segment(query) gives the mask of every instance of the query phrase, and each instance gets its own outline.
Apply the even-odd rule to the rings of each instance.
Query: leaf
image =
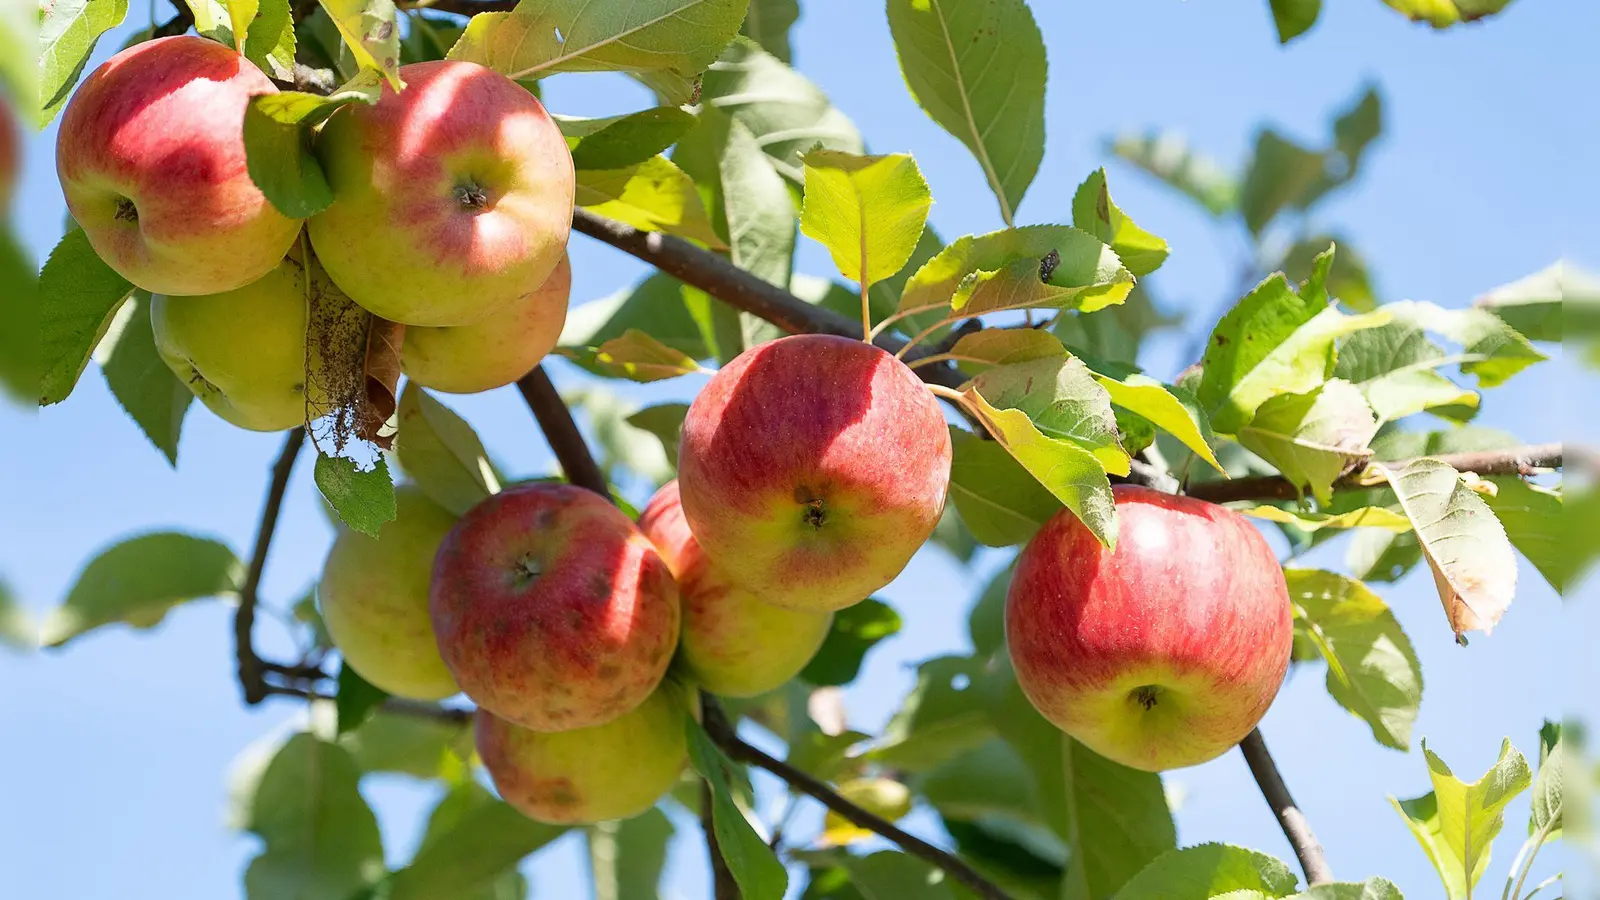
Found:
[[[1423,682],[1421,667],[1411,644],[1388,606],[1362,583],[1327,571],[1290,569],[1285,572],[1296,621],[1296,633],[1307,635],[1327,662],[1329,670],[1326,681],[1329,693],[1341,706],[1370,724],[1375,739],[1385,746],[1404,751],[1410,749],[1410,735],[1422,700]]]
[[[1338,253],[1327,275],[1327,288],[1330,294],[1350,309],[1357,312],[1371,312],[1377,305],[1377,299],[1365,261],[1352,248],[1351,242],[1344,237],[1330,234],[1321,234],[1298,241],[1288,249],[1278,266],[1292,283],[1300,283],[1310,278],[1316,263],[1316,257],[1332,244],[1337,244]]]
[[[560,346],[596,346],[622,335],[630,329],[638,329],[694,358],[704,358],[711,353],[685,301],[685,286],[674,278],[657,271],[632,288],[626,288],[610,296],[574,307],[569,313],[559,341]]]
[[[1573,582],[1583,561],[1582,555],[1570,553],[1562,544],[1563,496],[1558,492],[1528,483],[1517,477],[1491,478],[1497,489],[1495,494],[1482,496],[1503,526],[1512,545],[1527,558],[1558,593],[1564,593],[1567,585]]]
[[[800,221],[800,230],[828,248],[836,266],[846,278],[869,286],[898,272],[909,259],[921,237],[932,201],[930,190],[914,159],[908,154],[864,156],[819,148],[804,155],[805,199]]]
[[[1017,409],[996,409],[975,391],[969,390],[965,395],[982,423],[1002,446],[1031,474],[1086,525],[1101,544],[1112,550],[1115,546],[1117,523],[1113,497],[1103,463],[1094,454],[1075,443],[1048,436],[1040,432],[1025,413]]]
[[[1217,843],[1209,843],[1167,852],[1137,874],[1115,894],[1115,900],[1207,900],[1232,891],[1257,891],[1269,899],[1287,897],[1295,892],[1298,879],[1284,863],[1268,855],[1240,847]]]
[[[398,384],[402,369],[401,362],[406,325],[376,316],[368,316],[362,370],[362,393],[357,415],[357,437],[384,450],[392,449],[393,433],[386,428],[397,412]]]
[[[1005,645],[1004,614],[1008,589],[1015,569],[1014,556],[1012,561],[995,573],[983,589],[974,603],[968,618],[968,630],[975,654],[981,657],[987,657]]]
[[[1513,0],[1383,0],[1387,5],[1414,21],[1425,21],[1438,30],[1463,22],[1470,22],[1497,13],[1510,4]]]
[[[1146,284],[1136,283],[1123,303],[1099,311],[1091,315],[1058,316],[1050,330],[1075,352],[1109,362],[1132,365],[1138,360],[1141,345],[1150,334],[1179,324],[1182,318],[1159,309],[1152,300]]]
[[[1269,0],[1280,44],[1285,44],[1307,31],[1316,21],[1321,11],[1321,0]]]
[[[47,124],[66,101],[90,57],[100,36],[124,21],[128,7],[127,0],[55,0],[41,7],[42,17],[39,34],[39,127]]]
[[[449,57],[480,63],[519,81],[567,71],[614,71],[663,74],[685,84],[708,67],[739,30],[749,0],[647,0],[626,4],[596,4],[581,0],[556,0],[518,7],[511,12],[473,18]],[[691,101],[685,93],[668,97],[675,106]]]
[[[122,310],[95,352],[107,385],[124,410],[151,442],[175,468],[183,420],[194,396],[164,362],[156,349],[149,310],[150,294],[138,290]]]
[[[337,689],[335,698],[336,718],[336,736],[342,736],[361,726],[389,697],[388,693],[370,683],[349,665],[347,661],[342,660],[337,677]]]
[[[575,169],[607,170],[625,168],[645,162],[670,147],[699,120],[694,114],[676,107],[657,107],[626,115],[595,119],[556,118],[556,122],[568,140]]]
[[[469,723],[385,710],[380,707],[354,730],[339,736],[338,743],[350,752],[362,772],[381,772],[406,774],[421,779],[437,779],[460,769],[472,754],[472,737]]]
[[[869,758],[885,766],[915,772],[925,772],[990,740],[996,734],[986,704],[987,698],[973,686],[985,675],[983,662],[974,658],[947,656],[927,660],[919,665],[916,685],[884,729],[881,740],[868,754]]]
[[[1385,507],[1365,506],[1339,514],[1300,512],[1273,506],[1259,506],[1254,508],[1239,510],[1246,515],[1279,523],[1292,525],[1302,531],[1313,532],[1326,528],[1342,529],[1364,527],[1376,528],[1398,533],[1405,533],[1411,530],[1410,520],[1403,515]]]
[[[237,593],[245,571],[231,549],[219,541],[175,532],[158,532],[127,539],[99,552],[80,572],[62,605],[52,612],[41,629],[41,642],[55,648],[93,629],[121,621],[139,628],[151,628],[160,622],[169,609],[188,600]]]
[[[984,439],[965,430],[951,428],[953,454],[951,472],[950,497],[962,519],[980,543],[994,547],[1023,544],[1053,515],[1062,508],[1062,502],[1042,484],[998,441]]]
[[[294,897],[300,900],[344,900],[383,871],[383,853],[377,821],[358,790],[359,773],[348,753],[338,746],[301,733],[287,741],[268,764],[253,794],[247,827],[264,840],[264,851],[250,862],[244,877],[246,895],[252,898]]]
[[[1532,784],[1532,798],[1530,810],[1529,833],[1537,838],[1542,831],[1545,840],[1557,840],[1564,826],[1564,770],[1570,764],[1562,737],[1563,728],[1558,724],[1548,722],[1541,734],[1541,750],[1539,767]],[[1544,733],[1554,731],[1553,737]]]
[[[1093,235],[1111,247],[1132,275],[1142,277],[1159,268],[1169,253],[1166,241],[1139,227],[1118,208],[1109,195],[1104,167],[1091,174],[1077,189],[1072,202],[1073,226]]]
[[[1192,150],[1183,136],[1177,133],[1151,131],[1141,136],[1129,134],[1118,136],[1109,147],[1115,155],[1154,176],[1199,204],[1215,217],[1236,208],[1240,188],[1235,179],[1210,158]]]
[[[811,684],[820,687],[850,684],[855,680],[867,653],[881,641],[898,633],[902,624],[900,616],[889,606],[874,598],[869,598],[835,613],[831,627],[818,650],[799,676]]]
[[[308,218],[326,209],[333,201],[333,194],[321,165],[311,151],[311,132],[309,127],[277,121],[262,110],[259,101],[273,98],[254,98],[246,108],[243,129],[247,168],[253,183],[279,212],[290,218]]]
[[[489,887],[514,872],[521,860],[568,832],[565,827],[537,822],[526,817],[469,780],[454,787],[430,817],[427,834],[411,862],[388,877],[386,900],[435,900],[442,897],[454,897]]]
[[[1504,529],[1484,500],[1461,481],[1459,472],[1437,459],[1421,458],[1402,468],[1376,466],[1389,482],[1414,529],[1428,561],[1451,627],[1459,639],[1466,631],[1480,630],[1488,635],[1514,597],[1517,565]]]
[[[1067,356],[1067,352],[1061,341],[1049,332],[1030,328],[986,328],[963,336],[950,348],[949,355],[961,363],[963,371],[974,372],[994,366]]]
[[[575,203],[596,213],[625,223],[641,230],[665,232],[701,242],[716,249],[723,244],[713,229],[700,196],[689,176],[665,157],[655,156],[636,165],[614,170],[581,170],[576,173]]]
[[[1258,132],[1251,162],[1247,169],[1239,197],[1240,210],[1251,233],[1258,235],[1285,206],[1304,206],[1307,197],[1318,185],[1327,170],[1326,154],[1308,150],[1268,128]]]
[[[653,808],[640,815],[627,820],[597,823],[586,830],[591,870],[596,900],[658,900],[660,881],[666,861],[668,844],[674,833],[673,825],[659,808]]]
[[[887,821],[895,822],[910,813],[912,802],[911,791],[901,782],[885,777],[864,777],[850,780],[837,785],[836,792],[850,802]],[[825,816],[822,832],[818,839],[824,846],[845,846],[871,839],[875,832],[858,826],[831,810]]]
[[[463,515],[479,502],[501,489],[501,483],[481,441],[467,422],[415,383],[410,381],[402,394],[398,409],[399,425],[396,437],[396,457],[402,469],[428,497],[455,515]]]
[[[1382,878],[1372,878],[1360,883],[1327,883],[1309,888],[1304,892],[1294,895],[1295,900],[1404,900],[1400,890],[1391,882]]]
[[[323,496],[346,525],[376,539],[383,524],[393,520],[397,514],[392,480],[385,459],[380,455],[372,469],[362,470],[355,461],[341,457],[330,457],[319,453],[314,472],[314,479]]]
[[[419,851],[430,849],[434,844],[483,808],[499,803],[489,792],[470,779],[455,780],[429,814]],[[463,900],[524,900],[528,895],[528,881],[511,863],[497,875],[478,875],[472,884],[456,888],[449,896]],[[380,897],[387,896],[381,888],[376,894]]]
[[[1000,205],[1001,218],[1009,226],[1043,156],[1045,136],[1044,103],[1047,49],[1026,2],[1015,0],[889,0],[888,18],[901,70],[912,96],[934,121],[968,147],[976,159]]]
[[[1173,436],[1219,472],[1224,471],[1209,446],[1214,437],[1205,416],[1192,396],[1180,389],[1171,388],[1137,372],[1120,380],[1096,373],[1095,380],[1107,391],[1111,403],[1145,419]],[[1184,394],[1181,399],[1174,391]]]
[[[1299,490],[1308,489],[1324,505],[1332,501],[1332,484],[1349,469],[1368,460],[1372,456],[1368,445],[1379,427],[1369,406],[1359,390],[1348,382],[1335,378],[1308,392],[1279,394],[1262,403],[1249,424],[1238,432],[1239,443],[1276,467]]]
[[[1453,361],[1415,323],[1397,319],[1379,327],[1353,333],[1341,342],[1333,374],[1358,384],[1381,421],[1390,421],[1435,407],[1455,404],[1478,405],[1478,395],[1455,384],[1434,370]]]
[[[1586,300],[1591,302],[1600,297],[1600,284],[1592,275],[1563,260],[1558,260],[1549,267],[1505,285],[1493,289],[1474,301],[1474,306],[1490,310],[1518,332],[1535,341],[1562,341],[1563,309],[1565,303]]]
[[[735,803],[729,786],[728,769],[731,765],[692,716],[685,716],[684,721],[691,765],[711,788],[713,808],[713,828],[722,855],[745,900],[781,900],[787,888],[788,879],[786,870],[774,852],[756,832]]]
[[[229,9],[235,20],[234,30],[236,34],[245,33],[248,24],[247,37],[243,51],[248,59],[273,78],[284,81],[292,81],[297,45],[289,1],[283,0],[232,0]],[[250,15],[243,15],[247,9]]]
[[[1132,278],[1111,249],[1090,234],[1063,226],[1028,226],[957,239],[928,261],[906,283],[898,309],[903,312],[939,309],[948,306],[954,312],[972,316],[1005,309],[1038,308],[1070,308],[1091,311],[1123,301],[1131,287]]]
[[[1439,873],[1450,900],[1467,898],[1489,863],[1489,848],[1502,827],[1505,805],[1530,786],[1531,774],[1525,758],[1505,739],[1498,760],[1482,778],[1470,784],[1458,780],[1439,757],[1423,746],[1434,791],[1408,801],[1389,799],[1407,823]]]
[[[672,469],[676,471],[679,439],[683,422],[688,410],[688,405],[681,403],[663,403],[644,408],[626,417],[625,421],[635,427],[653,434],[660,440]]]
[[[964,390],[968,396],[979,395],[994,409],[1021,411],[1039,432],[1051,438],[1073,442],[1090,452],[1109,473],[1127,476],[1130,463],[1129,456],[1120,444],[1118,428],[1107,391],[1094,377],[1082,360],[1071,357],[1057,357],[1005,365],[990,369],[976,377]]]
[[[19,602],[4,579],[0,577],[0,647],[5,647],[24,652],[33,650],[39,645],[41,637],[39,628],[27,611]]]
[[[85,233],[79,228],[71,228],[52,251],[39,276],[39,319],[42,372],[39,400],[40,405],[58,404],[71,393],[94,349],[109,328],[116,312],[133,289],[133,285],[113,270],[95,254]]]
[[[235,0],[183,0],[192,13],[196,33],[238,50],[230,7]],[[240,6],[248,5],[249,0],[238,0]]]
[[[398,74],[399,60],[399,29],[396,22],[396,10],[393,0],[319,0],[320,5],[339,32],[345,45],[361,70],[377,70],[393,90],[400,91],[404,85]]]
[[[1404,301],[1385,305],[1384,309],[1392,314],[1395,319],[1443,335],[1461,346],[1468,359],[1462,362],[1461,372],[1476,375],[1479,388],[1496,387],[1534,363],[1546,360],[1547,356],[1534,348],[1528,340],[1491,312],[1480,308],[1448,310],[1431,303],[1419,301]]]
[[[558,352],[575,360],[597,374],[647,383],[702,371],[701,366],[692,358],[637,329],[630,329],[621,336],[607,341],[598,347],[579,350],[562,349]]]
[[[957,900],[956,890],[944,872],[917,858],[897,851],[882,850],[865,856],[846,856],[844,863],[852,881],[864,900]]]
[[[793,206],[788,190],[757,137],[741,120],[718,112],[706,115],[706,125],[716,159],[716,202],[729,238],[730,257],[735,265],[779,287],[790,284],[796,240]],[[745,345],[749,345],[752,316],[742,316]],[[721,357],[730,348],[719,347]]]
[[[790,31],[800,15],[799,0],[751,0],[740,33],[752,39],[766,51],[786,64],[791,63]]]

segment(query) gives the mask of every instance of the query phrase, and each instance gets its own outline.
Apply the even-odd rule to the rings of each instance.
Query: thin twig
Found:
[[[306,433],[304,427],[297,427],[289,432],[274,466],[257,533],[252,558],[243,584],[239,592],[239,602],[234,621],[238,678],[247,704],[257,705],[267,694],[263,673],[263,663],[253,648],[252,634],[260,584],[284,497],[296,458],[304,442]]]
[[[933,865],[964,885],[983,900],[1012,900],[1007,894],[955,855],[904,831],[888,821],[860,807],[841,796],[826,783],[772,756],[740,739],[715,705],[710,703],[704,710],[705,726],[709,735],[732,759],[758,767],[778,777],[796,790],[813,798],[854,824],[878,834],[901,847],[904,851]]]
[[[1322,846],[1312,831],[1308,821],[1293,799],[1266,746],[1259,730],[1255,729],[1238,745],[1262,793],[1274,813],[1298,860],[1310,886],[1331,883],[1334,879],[1326,860]]]
[[[1549,443],[1506,450],[1434,455],[1429,457],[1447,463],[1459,471],[1487,475],[1530,475],[1539,470],[1561,468],[1563,463],[1563,444]],[[1215,503],[1248,500],[1290,500],[1298,497],[1295,486],[1282,476],[1264,476],[1190,485],[1186,492],[1189,496]],[[1348,476],[1334,484],[1335,490],[1348,490],[1369,487]],[[1413,460],[1385,462],[1389,468],[1399,468]]]
[[[700,798],[700,818],[708,853],[712,875],[714,900],[741,900],[741,893],[722,853],[714,830],[713,801],[712,790],[709,782],[702,780]]]
[[[538,366],[517,382],[518,388],[533,413],[569,483],[589,489],[610,500],[611,496],[606,478],[587,446],[569,410],[542,367]]]

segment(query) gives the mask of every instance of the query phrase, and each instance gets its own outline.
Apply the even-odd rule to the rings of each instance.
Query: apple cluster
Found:
[[[571,277],[565,255],[575,183],[570,153],[555,123],[531,93],[498,73],[469,62],[439,61],[404,66],[400,93],[385,87],[377,104],[352,103],[338,109],[317,132],[315,148],[335,199],[307,221],[287,217],[267,200],[249,173],[242,126],[251,98],[278,93],[266,75],[233,49],[198,36],[173,36],[135,45],[111,58],[86,79],[63,114],[57,145],[57,170],[70,213],[100,258],[134,285],[152,293],[152,324],[160,355],[195,395],[227,422],[252,430],[280,431],[332,410],[318,371],[314,314],[319,298],[344,297],[375,316],[408,326],[400,365],[417,384],[455,394],[487,390],[517,380],[554,347],[565,319]]]

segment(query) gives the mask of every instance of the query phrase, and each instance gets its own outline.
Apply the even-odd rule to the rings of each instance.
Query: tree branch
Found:
[[[510,11],[516,7],[518,0],[419,0],[419,2],[405,3],[400,4],[401,9],[409,11],[436,11],[471,17],[479,12]]]
[[[610,500],[611,496],[605,476],[589,450],[569,410],[541,366],[537,366],[516,383],[518,387],[543,432],[569,483],[591,490]]]
[[[293,467],[306,435],[304,427],[297,427],[288,433],[279,456],[272,469],[272,476],[260,520],[251,561],[239,593],[239,602],[234,621],[238,678],[247,704],[252,705],[260,703],[268,693],[262,661],[253,648],[252,634],[260,583]]]
[[[1558,442],[1504,450],[1434,455],[1430,457],[1445,462],[1460,471],[1481,475],[1529,475],[1540,469],[1561,468],[1563,463],[1563,445]],[[1282,476],[1265,476],[1204,483],[1190,486],[1185,493],[1189,496],[1215,503],[1246,500],[1292,500],[1299,496],[1294,485]],[[1333,484],[1336,490],[1367,488],[1348,476]],[[1386,461],[1388,467],[1401,467],[1414,460]]]
[[[1262,793],[1274,813],[1304,872],[1309,887],[1332,882],[1334,878],[1326,860],[1322,846],[1312,831],[1308,821],[1296,804],[1281,776],[1265,744],[1259,729],[1255,729],[1238,745]]]
[[[1009,896],[955,855],[904,831],[888,821],[860,807],[841,796],[826,783],[772,756],[740,739],[714,702],[704,705],[704,724],[713,741],[733,759],[761,768],[787,783],[794,789],[811,797],[857,826],[870,830],[899,845],[904,851],[933,865],[964,885],[983,900],[1012,900]]]

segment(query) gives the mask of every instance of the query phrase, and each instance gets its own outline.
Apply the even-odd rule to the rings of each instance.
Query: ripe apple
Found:
[[[783,338],[749,349],[720,369],[692,403],[682,428],[679,478],[684,514],[705,553],[732,580],[769,603],[799,610],[826,611],[853,605],[893,580],[931,534],[941,515],[949,479],[951,447],[947,426],[935,399],[907,367],[871,344],[836,336],[803,335]]]
[[[687,761],[685,726],[689,708],[681,688],[666,682],[633,710],[602,724],[554,733],[531,731],[499,718],[480,708],[475,717],[475,741],[478,753],[503,800],[532,819],[558,824],[585,824],[634,816],[649,809],[675,784]]]
[[[462,61],[430,61],[401,67],[406,88],[397,95],[386,85],[377,105],[351,104],[333,114],[322,130],[317,149],[335,198],[330,207],[309,221],[311,240],[332,277],[357,303],[385,319],[420,326],[453,326],[473,323],[527,295],[557,268],[569,236],[575,175],[564,137],[538,100],[523,87],[484,66]]]
[[[686,675],[709,692],[730,697],[752,697],[777,688],[798,673],[816,653],[830,629],[833,612],[791,610],[761,602],[754,594],[731,583],[705,556],[683,516],[677,480],[665,484],[648,503],[639,520],[640,528],[653,542],[678,582],[682,609],[682,627],[676,662]]]
[[[1008,592],[1005,617],[1008,644],[1019,684],[1033,705],[1053,724],[1101,755],[1136,769],[1158,771],[1203,763],[1232,748],[1258,724],[1277,693],[1286,673],[1293,636],[1292,613],[1282,569],[1262,535],[1242,516],[1217,505],[1134,486],[1114,487],[1121,532],[1115,551],[1106,551],[1069,511],[1059,512],[1038,531],[1022,552]]]
[[[149,291],[172,295],[210,295],[242,287],[272,271],[293,244],[302,224],[279,213],[255,185],[247,170],[242,128],[249,97],[277,92],[265,74],[232,49],[197,36],[174,36],[138,44],[113,56],[85,79],[63,113],[57,140],[57,168],[67,206],[97,254],[124,278]]]
[[[478,704],[499,717],[535,731],[562,731],[607,723],[637,706],[659,685],[679,636],[679,598],[671,573],[649,541],[619,509],[595,493],[566,484],[538,483],[514,488],[487,498],[465,514],[442,543],[435,561],[430,590],[430,609],[440,652],[463,690]]]
[[[327,630],[346,661],[368,681],[391,694],[419,700],[438,700],[458,693],[456,683],[440,657],[428,611],[428,595],[433,557],[456,519],[412,484],[396,487],[396,518],[382,526],[377,539],[342,527],[325,561],[316,595]]]
[[[226,421],[245,429],[274,432],[297,426],[327,411],[329,401],[315,374],[321,369],[317,355],[310,355],[313,377],[307,382],[308,304],[307,270],[296,248],[263,277],[237,289],[205,296],[154,296],[150,309],[156,346],[165,363],[206,406]],[[315,262],[310,268],[311,296],[322,299],[337,292]],[[365,314],[340,298],[348,310],[365,318]]]
[[[564,254],[553,273],[535,290],[474,324],[448,327],[408,327],[404,344],[402,366],[405,374],[419,385],[448,393],[474,393],[494,389],[516,381],[538,364],[555,346],[565,323],[572,271]]]

